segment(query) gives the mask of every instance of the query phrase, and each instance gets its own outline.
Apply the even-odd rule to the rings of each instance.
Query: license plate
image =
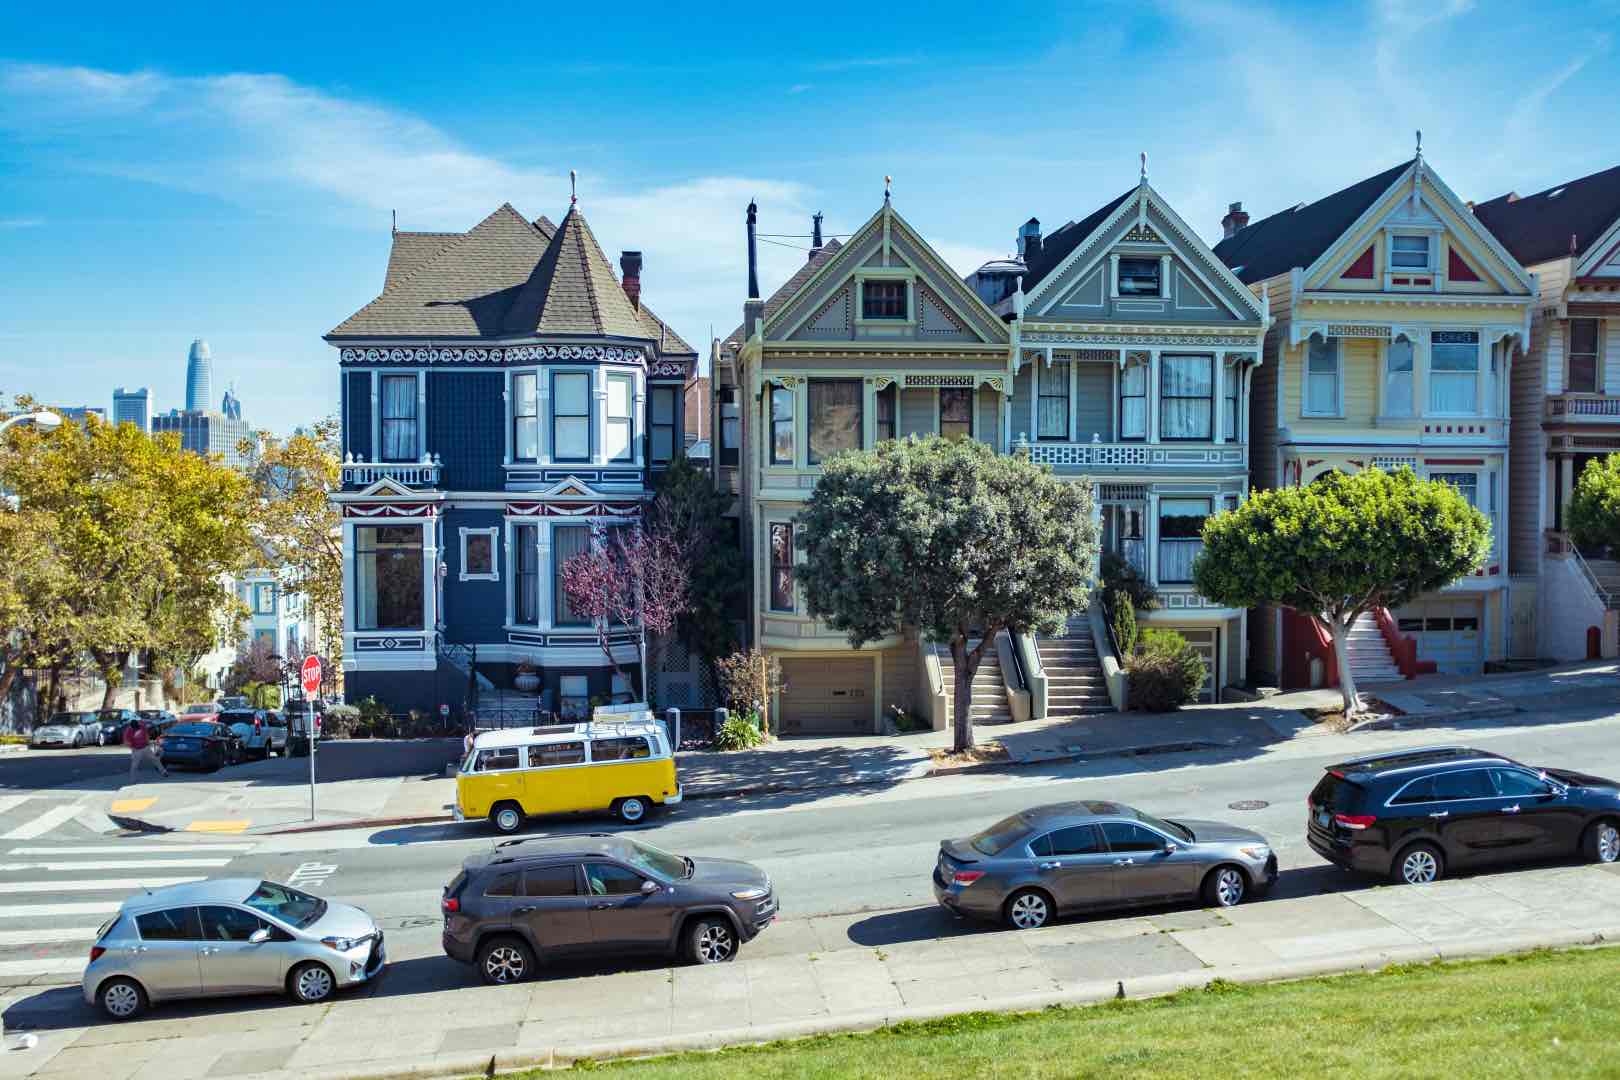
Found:
[[[1322,810],[1317,813],[1317,818],[1318,824],[1325,828],[1329,828],[1331,821],[1331,817],[1328,811]]]
[[[187,750],[195,748],[195,744],[188,740],[174,740],[173,747],[178,750]]]

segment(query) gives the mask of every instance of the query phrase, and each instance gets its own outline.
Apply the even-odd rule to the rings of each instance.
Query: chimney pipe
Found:
[[[812,242],[808,257],[812,261],[820,251],[823,245],[822,228],[823,216],[822,212],[818,211],[812,216],[813,223]]]
[[[643,260],[641,251],[622,251],[620,260],[622,275],[623,288],[633,307],[639,310],[639,301],[641,290],[641,272]]]
[[[1223,238],[1229,238],[1248,225],[1250,220],[1250,215],[1243,210],[1241,201],[1230,203],[1228,213],[1221,221],[1223,232]]]
[[[748,288],[747,299],[756,300],[760,298],[757,269],[757,243],[756,239],[757,219],[757,205],[752,199],[747,207],[746,222],[748,268]]]
[[[1031,217],[1017,232],[1017,249],[1019,257],[1027,263],[1041,254],[1043,244],[1040,223],[1037,218]]]

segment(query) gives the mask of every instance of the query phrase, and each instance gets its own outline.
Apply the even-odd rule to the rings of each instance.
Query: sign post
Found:
[[[310,654],[303,662],[300,670],[302,686],[306,702],[306,730],[310,768],[310,820],[312,824],[316,819],[316,731],[314,699],[320,688],[322,679],[322,666],[318,657]]]

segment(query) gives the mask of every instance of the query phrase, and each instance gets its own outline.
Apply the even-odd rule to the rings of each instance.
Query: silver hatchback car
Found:
[[[359,908],[329,902],[281,884],[248,878],[203,881],[149,891],[127,900],[99,933],[82,980],[83,999],[117,1021],[132,1019],[154,1002],[194,997],[283,992],[302,1003],[324,1002],[338,990],[366,982],[380,974],[386,963],[382,932],[369,914]]]

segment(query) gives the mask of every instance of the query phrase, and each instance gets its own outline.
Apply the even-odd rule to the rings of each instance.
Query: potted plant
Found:
[[[540,683],[537,666],[532,659],[525,657],[516,664],[513,683],[515,690],[526,693],[533,693],[538,690]]]

